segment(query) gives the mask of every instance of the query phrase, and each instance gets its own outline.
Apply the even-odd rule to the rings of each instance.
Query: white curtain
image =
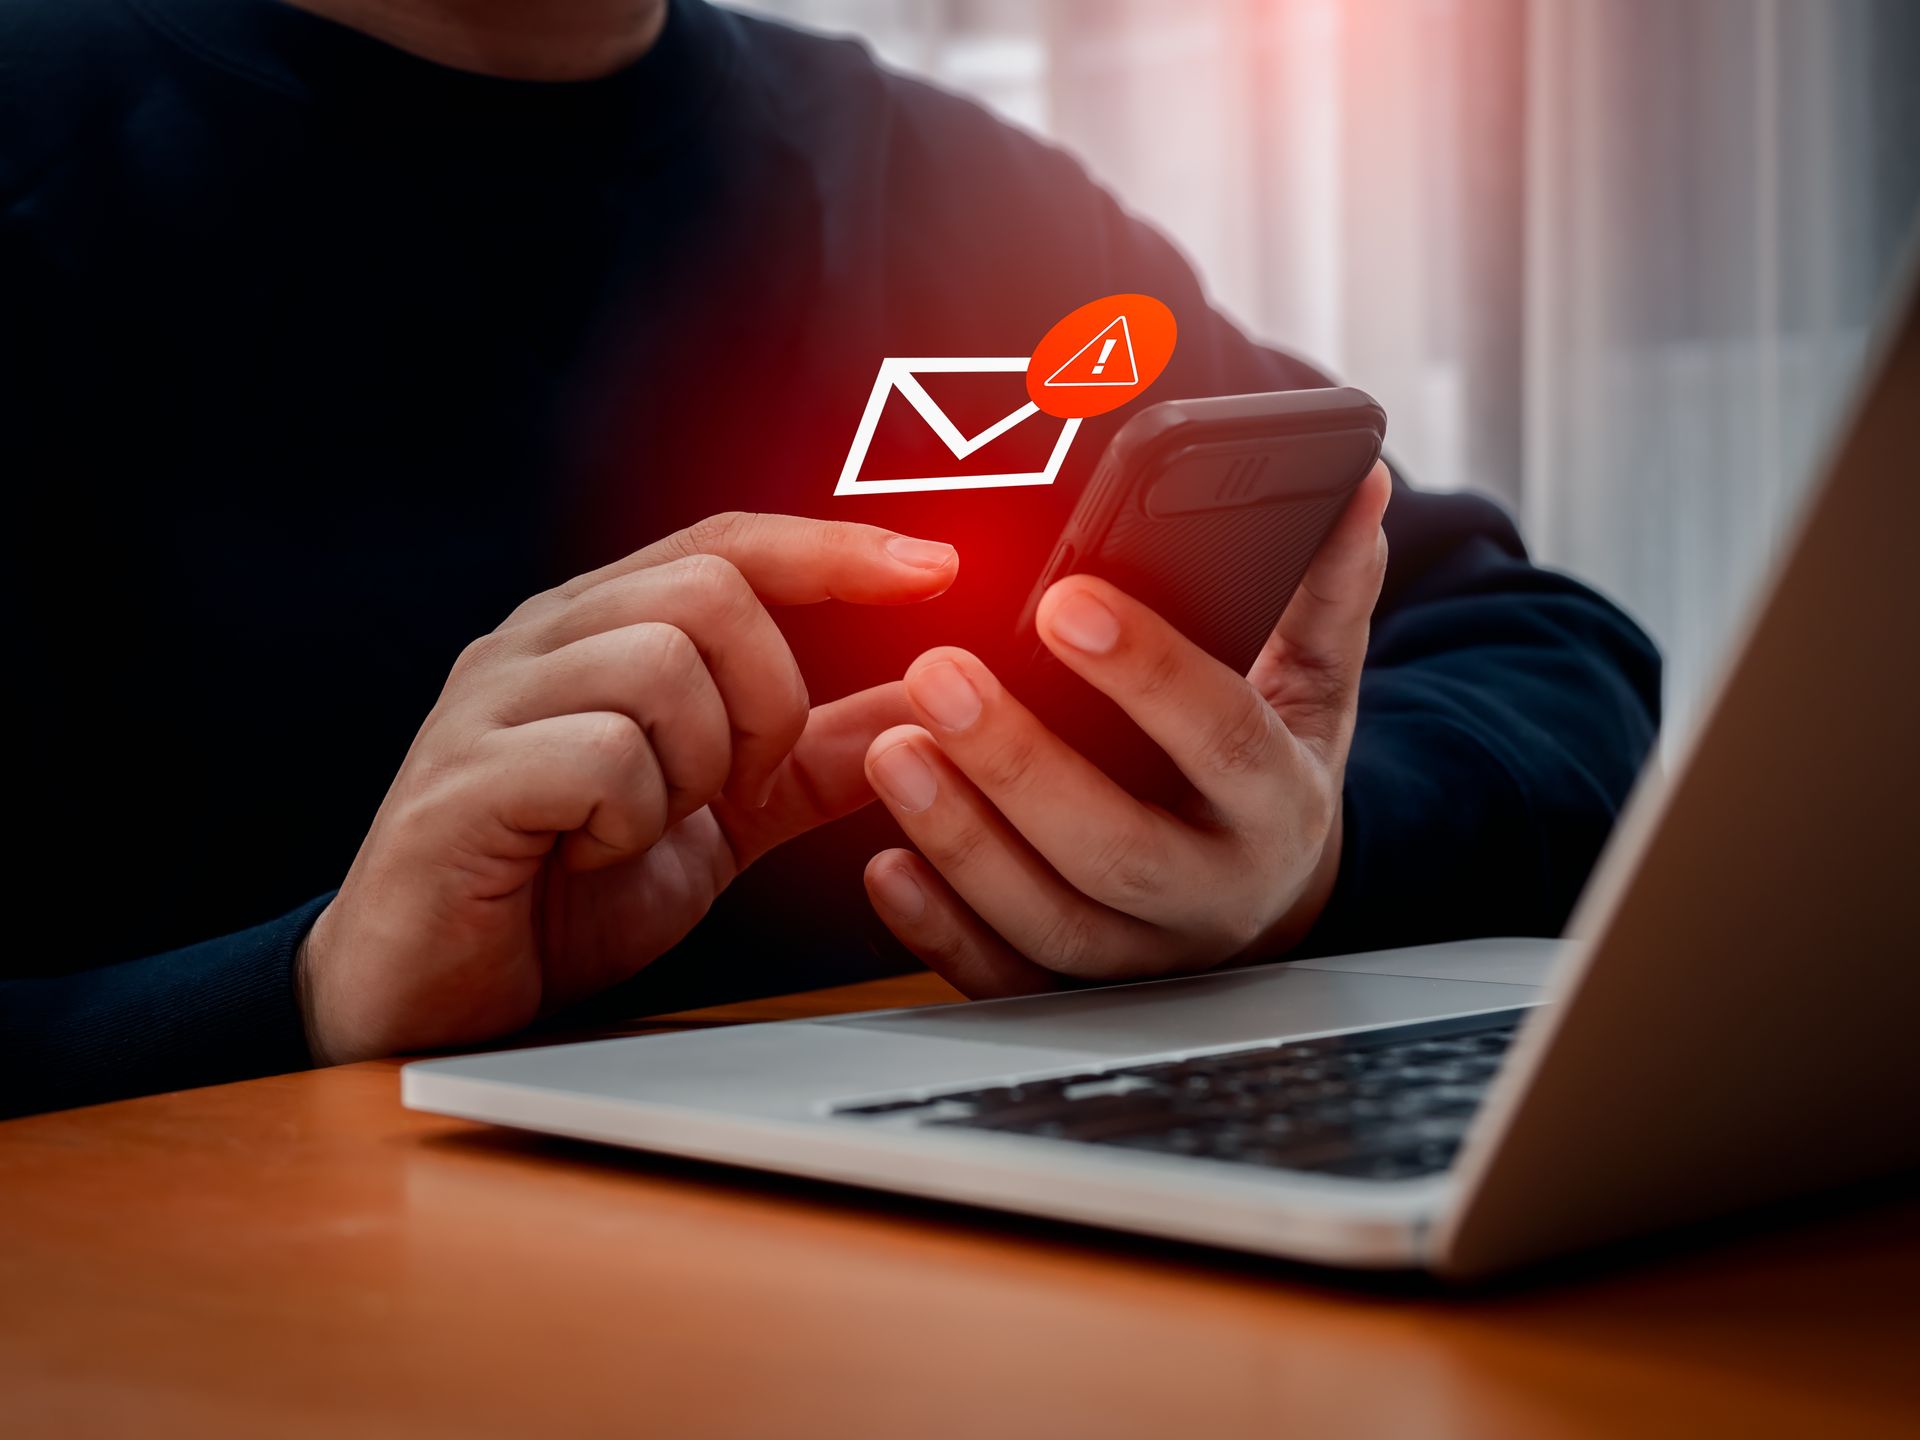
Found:
[[[1686,726],[1751,593],[1775,556],[1853,378],[1881,289],[1913,221],[1920,188],[1920,3],[1892,0],[1537,0],[1532,13],[1527,209],[1525,522],[1538,552],[1622,598],[1660,639],[1668,657],[1670,734]]]
[[[1920,194],[1920,0],[757,0],[748,7],[867,38],[883,60],[963,91],[1075,151],[1104,182],[1183,245],[1221,305],[1257,335],[1300,351],[1379,396],[1390,414],[1390,450],[1420,484],[1483,489],[1516,510],[1538,557],[1597,583],[1650,628],[1669,656],[1669,735],[1685,728],[1750,591],[1776,548],[1857,362],[1879,290]]]

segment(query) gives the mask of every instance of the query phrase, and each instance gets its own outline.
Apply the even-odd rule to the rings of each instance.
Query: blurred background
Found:
[[[747,0],[738,7],[861,38],[884,62],[970,96],[1077,154],[1099,180],[1184,247],[1219,305],[1257,337],[1297,351],[1381,397],[1391,417],[1390,452],[1417,484],[1483,490],[1517,513],[1537,557],[1598,584],[1646,624],[1668,656],[1668,739],[1685,732],[1752,588],[1764,578],[1859,365],[1878,299],[1920,211],[1920,0]]]

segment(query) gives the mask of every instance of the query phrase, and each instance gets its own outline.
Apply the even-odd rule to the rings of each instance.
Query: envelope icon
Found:
[[[1056,478],[1081,421],[1068,418],[1042,470],[1006,473],[941,475],[911,478],[859,479],[889,394],[898,392],[949,450],[957,463],[1041,412],[1029,401],[972,437],[964,436],[916,377],[925,373],[1025,373],[1029,357],[990,357],[986,358],[883,358],[835,490],[835,495],[969,489],[1051,484]]]

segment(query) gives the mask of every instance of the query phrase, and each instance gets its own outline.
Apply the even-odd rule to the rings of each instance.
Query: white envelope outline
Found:
[[[1029,472],[861,480],[857,474],[864,463],[888,395],[898,390],[959,461],[1040,412],[1030,401],[971,438],[963,435],[915,377],[921,373],[1022,373],[1029,367],[1029,357],[989,357],[985,358],[883,358],[836,487],[834,495],[969,489],[1051,484],[1055,480],[1081,421],[1068,418],[1043,469]]]

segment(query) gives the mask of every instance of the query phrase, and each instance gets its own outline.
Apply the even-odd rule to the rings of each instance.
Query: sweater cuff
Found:
[[[299,945],[332,895],[328,893],[267,924],[177,950],[64,976],[10,982],[0,987],[0,1114],[16,1114],[95,1103],[140,1094],[220,1083],[307,1067],[310,1063],[295,971]]]

